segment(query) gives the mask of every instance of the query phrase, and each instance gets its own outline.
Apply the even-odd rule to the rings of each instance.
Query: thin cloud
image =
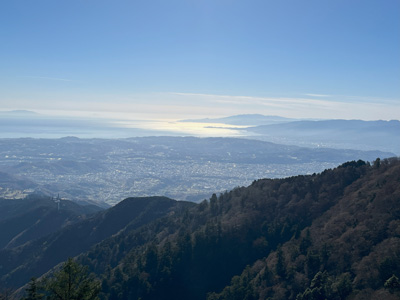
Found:
[[[382,120],[400,119],[399,102],[382,99],[368,100],[361,98],[340,98],[340,96],[333,96],[329,98],[299,97],[259,97],[188,93],[165,93],[140,94],[134,95],[103,94],[99,95],[65,94],[58,95],[56,102],[52,93],[46,97],[38,96],[28,99],[24,97],[8,97],[9,101],[0,102],[0,108],[9,110],[24,109],[39,111],[49,110],[63,112],[74,115],[91,115],[95,113],[107,118],[114,117],[124,119],[183,119],[227,116],[231,115],[260,113],[266,115],[276,115],[293,118],[344,119]]]
[[[398,111],[398,102],[389,99],[356,97],[331,95],[322,99],[311,97],[260,97],[219,95],[188,93],[173,93],[174,95],[190,99],[194,102],[215,107],[216,108],[228,107],[232,110],[236,110],[237,113],[254,113],[255,110],[260,113],[278,115],[287,117],[306,118],[340,118],[351,119],[355,118],[360,119],[398,119],[400,115],[395,111]]]
[[[322,94],[318,94],[308,93],[310,94],[305,94],[306,96],[317,97],[332,97],[332,95]]]
[[[343,102],[347,102],[361,103],[359,102],[368,103],[374,103],[378,104],[383,102],[384,103],[388,104],[392,103],[393,104],[397,104],[399,103],[399,99],[387,98],[377,97],[365,96],[343,95],[338,94],[334,95],[322,94],[314,94],[310,93],[308,94],[304,94],[305,96],[323,98],[332,98],[335,100],[329,100],[327,101]]]
[[[72,82],[73,80],[63,78],[51,77],[35,76],[20,76],[24,78],[38,79],[51,80],[55,81],[59,81]]]
[[[254,104],[263,105],[280,106],[285,107],[289,105],[316,105],[325,107],[331,105],[328,103],[335,103],[334,101],[330,101],[314,99],[304,98],[273,97],[263,97],[241,96],[219,95],[207,94],[185,93],[172,93],[180,96],[190,97],[194,97],[198,99],[204,99],[211,100],[215,103],[231,104],[242,105]]]

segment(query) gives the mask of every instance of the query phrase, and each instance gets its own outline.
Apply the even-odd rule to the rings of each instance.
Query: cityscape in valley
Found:
[[[351,121],[342,120],[339,127],[336,121],[325,126],[326,121],[318,121],[324,124],[325,128],[319,125],[312,126],[310,130],[305,130],[302,122],[294,122],[308,139],[299,140],[297,144],[314,144],[314,148],[279,144],[263,141],[271,136],[280,141],[293,140],[293,136],[302,136],[292,132],[288,135],[275,129],[268,130],[268,134],[250,135],[239,138],[223,137],[218,138],[184,137],[143,137],[119,139],[81,139],[74,137],[69,137],[54,139],[34,139],[30,138],[8,139],[0,139],[0,153],[1,179],[0,196],[4,198],[22,198],[31,194],[40,194],[48,196],[60,195],[64,199],[81,202],[87,201],[101,205],[113,205],[128,197],[160,195],[179,200],[199,202],[210,197],[214,193],[221,193],[234,188],[248,185],[255,180],[261,178],[282,178],[302,174],[313,174],[336,166],[344,161],[362,159],[368,161],[395,156],[397,154],[386,150],[400,149],[400,139],[396,138],[400,129],[400,122],[362,122],[357,126]],[[257,120],[252,116],[238,116],[233,120],[248,123]],[[331,133],[330,146],[336,148],[321,147],[326,143],[323,128]],[[356,136],[364,138],[364,145],[349,137],[356,131]],[[373,149],[380,136],[388,137]],[[281,123],[277,125],[263,125],[284,127],[293,123]],[[350,148],[338,149],[344,142]],[[264,116],[264,122],[268,122],[272,119]],[[318,134],[313,134],[314,128],[319,128]],[[351,133],[346,133],[345,127],[351,129]],[[340,136],[333,131],[342,132]],[[252,126],[246,130],[254,130]]]

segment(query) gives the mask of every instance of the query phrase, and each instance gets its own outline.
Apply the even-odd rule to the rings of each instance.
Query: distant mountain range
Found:
[[[32,137],[37,138],[57,138],[69,136],[76,136],[82,138],[119,138],[161,136],[178,136],[201,135],[206,132],[213,136],[232,136],[266,141],[281,144],[317,148],[328,148],[362,150],[377,150],[394,153],[400,156],[400,120],[385,121],[339,120],[309,120],[251,114],[238,115],[221,118],[192,119],[175,122],[175,129],[166,130],[166,126],[171,128],[168,124],[160,122],[125,120],[121,124],[121,120],[112,120],[96,118],[89,118],[67,117],[37,114],[33,111],[18,111],[0,112],[0,138]],[[189,122],[196,123],[200,130],[194,130],[189,126],[184,126]]]
[[[372,121],[350,120],[323,120],[321,121],[297,121],[283,124],[265,125],[247,128],[246,130],[260,135],[265,139],[299,145],[306,146],[330,147],[334,148],[368,150],[373,150],[389,151],[400,155],[400,121],[396,120],[388,121]]]
[[[267,116],[259,114],[244,114],[242,115],[238,115],[220,118],[193,119],[181,120],[181,122],[185,122],[208,123],[218,123],[234,125],[252,126],[261,125],[279,124],[281,123],[290,122],[298,120],[298,119],[287,118],[278,116]]]
[[[290,119],[273,116],[265,116],[264,115],[240,115],[223,118],[212,119],[185,120],[182,122],[218,123],[229,125],[245,125],[247,128],[233,129],[241,131],[243,135],[253,139],[259,139],[276,143],[309,147],[318,147],[344,149],[373,150],[389,151],[400,155],[400,120],[383,121],[381,120],[373,121],[351,120],[300,120]]]
[[[101,299],[184,300],[190,299],[225,300],[262,299],[280,300],[329,299],[365,300],[382,299],[397,300],[400,290],[397,284],[400,273],[400,204],[400,160],[396,158],[374,160],[371,164],[361,161],[351,161],[318,174],[280,179],[259,179],[247,187],[236,188],[197,204],[186,202],[179,202],[163,197],[129,198],[113,207],[63,227],[57,231],[15,247],[10,247],[0,250],[0,286],[19,288],[33,276],[39,277],[70,256],[89,268],[101,282]]]
[[[25,110],[14,110],[10,111],[0,111],[0,116],[5,117],[17,117],[21,116],[22,117],[27,116],[32,117],[36,116],[40,116],[40,114],[33,111]]]

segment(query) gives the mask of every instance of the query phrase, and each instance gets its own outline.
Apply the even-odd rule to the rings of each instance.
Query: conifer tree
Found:
[[[100,290],[100,283],[90,276],[88,274],[86,268],[76,263],[73,259],[69,258],[59,271],[55,273],[52,277],[46,280],[44,288],[47,293],[47,299],[52,300],[95,300],[99,299],[97,296]]]
[[[36,278],[34,277],[32,277],[29,283],[29,285],[27,289],[26,288],[27,297],[23,298],[23,300],[40,300],[44,299],[44,294],[42,293],[40,293],[41,288]]]

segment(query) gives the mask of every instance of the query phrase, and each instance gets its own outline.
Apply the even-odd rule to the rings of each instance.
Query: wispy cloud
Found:
[[[188,98],[196,99],[200,101],[203,100],[210,101],[214,103],[228,104],[244,106],[255,106],[253,105],[262,106],[267,106],[287,108],[291,105],[302,106],[314,106],[329,107],[334,101],[321,100],[312,98],[313,99],[301,97],[296,98],[284,97],[264,97],[242,96],[220,95],[206,94],[184,93],[173,93],[176,95]]]
[[[24,78],[39,79],[48,80],[59,81],[72,82],[73,80],[62,78],[53,77],[37,76],[20,76]]]
[[[321,94],[317,94],[309,93],[310,94],[305,94],[305,96],[318,97],[332,97],[332,95]]]
[[[260,97],[219,95],[188,93],[173,93],[177,96],[186,98],[197,103],[213,103],[208,105],[213,106],[217,109],[225,107],[231,110],[235,109],[239,113],[257,113],[273,115],[278,115],[286,117],[303,118],[323,118],[336,119],[340,118],[347,119],[366,119],[370,120],[383,119],[400,119],[400,108],[399,101],[393,101],[393,99],[371,98],[364,97],[336,95],[327,95],[316,97],[315,94],[309,94],[308,97]]]
[[[7,110],[28,109],[40,112],[49,111],[57,111],[75,115],[98,115],[104,117],[132,118],[141,119],[183,119],[213,117],[220,117],[241,114],[252,114],[257,113],[267,115],[277,115],[290,118],[341,119],[385,120],[400,119],[400,102],[392,99],[339,96],[334,95],[323,98],[307,96],[299,97],[262,97],[175,92],[136,94],[129,95],[125,94],[101,94],[95,95],[77,94],[65,92],[54,97],[51,93],[44,97],[43,95],[11,97],[7,96],[8,101],[0,102],[0,109]]]

